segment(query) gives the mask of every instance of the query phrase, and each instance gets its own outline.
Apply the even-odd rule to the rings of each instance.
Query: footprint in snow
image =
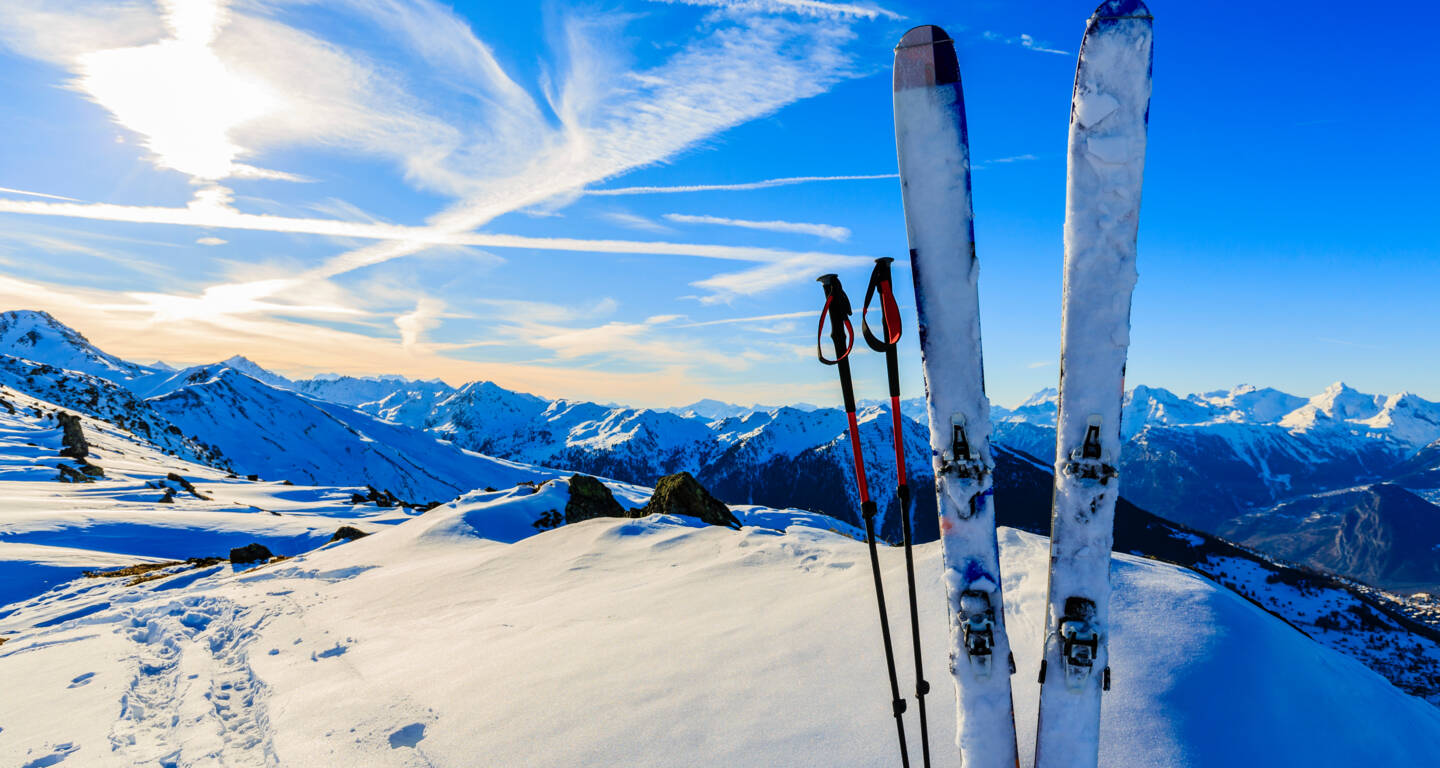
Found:
[[[79,749],[77,745],[70,743],[65,743],[54,746],[50,753],[23,764],[20,768],[45,768],[59,764]]]
[[[392,749],[397,749],[401,747],[415,748],[424,737],[425,725],[417,722],[401,727],[389,735],[389,744]]]
[[[348,651],[348,647],[337,642],[334,647],[323,651],[316,652],[312,652],[312,661],[317,661],[322,658],[329,658],[341,656]]]
[[[83,686],[89,683],[94,676],[95,672],[87,672],[75,677],[67,687],[72,689]]]

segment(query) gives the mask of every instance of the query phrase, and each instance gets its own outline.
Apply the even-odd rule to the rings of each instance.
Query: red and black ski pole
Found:
[[[822,363],[838,367],[846,413],[858,494],[860,499],[875,586],[881,629],[892,696],[892,708],[898,730],[902,767],[909,768],[908,751],[903,718],[906,707],[906,701],[900,696],[878,555],[874,522],[878,506],[870,499],[858,429],[855,400],[848,357],[853,347],[854,333],[849,317],[853,311],[837,275],[828,274],[817,278],[824,288],[825,300],[817,333],[817,355]],[[830,326],[835,359],[826,358],[823,349],[824,329],[828,319]]]
[[[894,298],[890,266],[894,258],[884,257],[876,259],[862,309],[862,332],[867,343],[873,350],[885,353],[887,367],[894,449],[898,482],[898,497],[901,514],[916,678],[916,688],[922,743],[922,755],[925,768],[930,766],[928,728],[924,696],[930,691],[923,670],[912,542],[910,491],[907,476],[900,404],[900,390],[897,345],[902,333],[898,306]],[[872,300],[878,291],[880,299],[882,337],[877,338],[868,324],[868,312]]]

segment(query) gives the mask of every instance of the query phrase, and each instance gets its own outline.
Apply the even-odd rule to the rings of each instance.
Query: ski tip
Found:
[[[942,28],[932,25],[921,25],[906,32],[895,49],[894,90],[899,91],[916,88],[953,84],[959,82],[959,70],[953,41]]]
[[[1128,19],[1142,19],[1149,20],[1153,18],[1151,12],[1142,0],[1105,0],[1096,9],[1091,18],[1092,21]]]

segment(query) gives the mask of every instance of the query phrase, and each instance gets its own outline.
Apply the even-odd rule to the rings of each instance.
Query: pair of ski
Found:
[[[1049,581],[1035,757],[1036,768],[1092,768],[1098,764],[1101,692],[1109,688],[1109,565],[1117,487],[1120,421],[1150,92],[1152,17],[1142,0],[1105,0],[1090,17],[1080,49],[1070,114],[1060,381]],[[957,696],[957,743],[966,768],[1012,768],[1020,763],[1009,675],[1015,669],[1005,626],[994,509],[989,404],[984,389],[967,129],[958,64],[952,40],[937,26],[919,26],[905,34],[895,52],[894,99],[897,148],[926,387],[950,628],[950,665]],[[864,487],[852,397],[845,385],[858,482]],[[891,661],[891,680],[905,761],[902,710]],[[887,657],[891,657],[881,598]]]

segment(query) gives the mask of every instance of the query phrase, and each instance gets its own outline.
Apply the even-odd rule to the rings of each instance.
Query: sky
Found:
[[[1068,99],[1088,6],[1071,2],[820,2],[816,0],[650,0],[438,3],[427,0],[7,0],[0,39],[0,309],[46,309],[108,351],[133,360],[196,364],[242,354],[285,375],[395,373],[458,383],[480,379],[543,395],[663,407],[711,397],[738,403],[839,402],[833,371],[813,360],[823,272],[836,272],[861,295],[874,257],[900,258],[896,281],[908,330],[901,349],[905,395],[923,395],[894,148],[890,78],[893,45],[910,26],[938,23],[957,40],[970,130],[987,388],[993,401],[1009,406],[1056,382]],[[1440,14],[1422,2],[1391,4],[1384,15],[1354,16],[1338,3],[1260,3],[1227,20],[1215,4],[1156,0],[1154,81],[1128,381],[1189,393],[1254,383],[1309,396],[1337,379],[1368,392],[1410,391],[1440,401],[1440,345],[1434,301],[1439,284],[1440,64],[1426,36]],[[854,355],[860,396],[884,396],[883,358],[868,351]]]

